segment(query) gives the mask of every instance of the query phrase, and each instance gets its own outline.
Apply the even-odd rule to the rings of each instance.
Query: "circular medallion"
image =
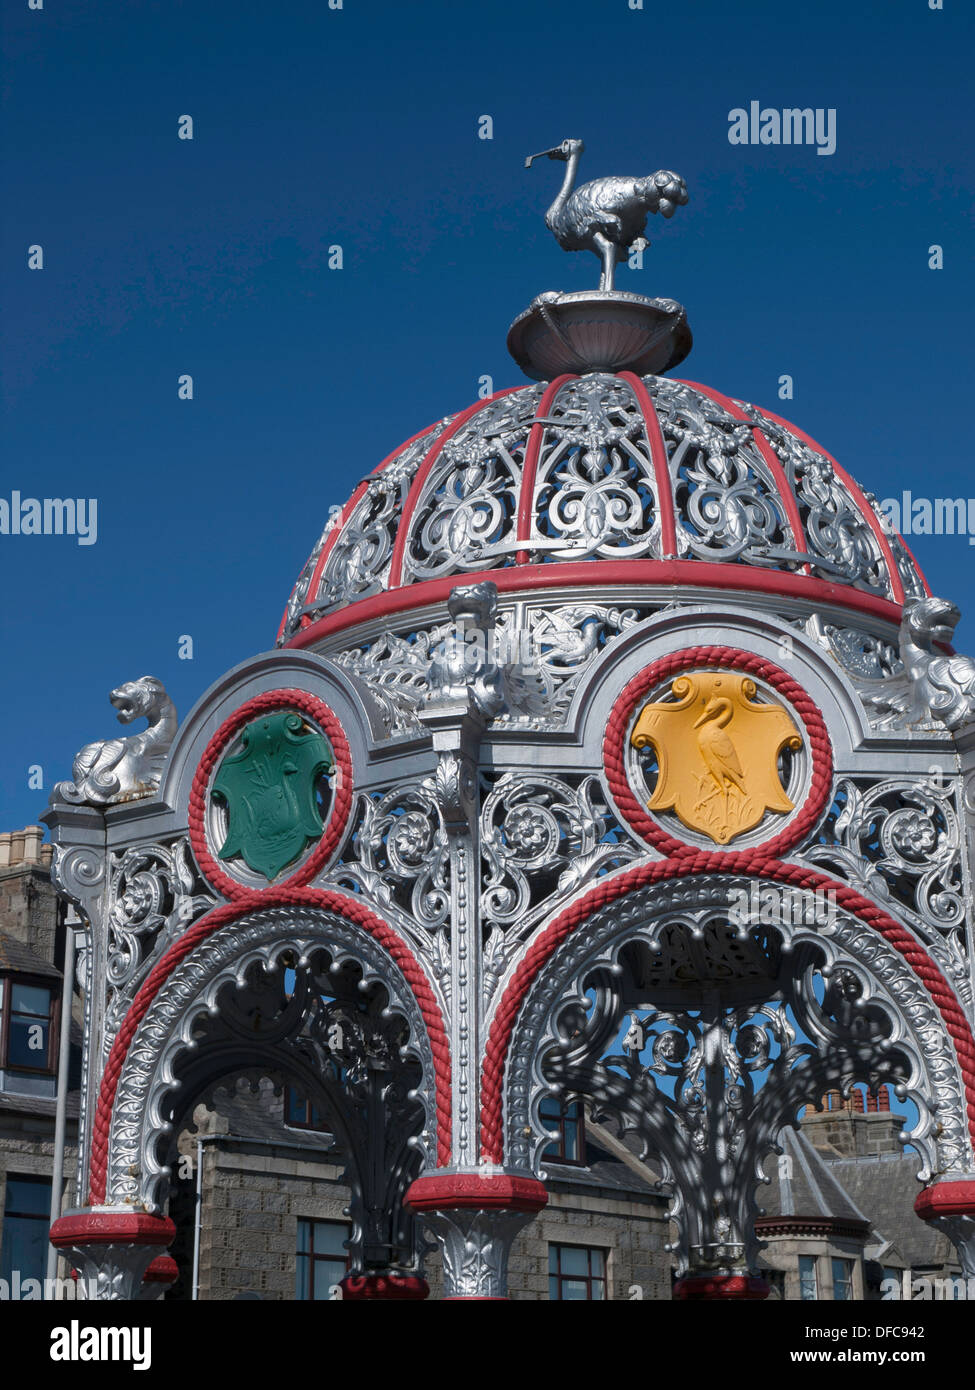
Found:
[[[321,869],[339,843],[348,821],[352,796],[352,769],[348,744],[337,718],[324,702],[298,689],[265,692],[244,704],[225,721],[211,739],[197,769],[190,797],[189,822],[191,844],[203,875],[229,899],[275,887],[308,884]]]
[[[832,755],[822,715],[807,694],[784,670],[754,654],[727,648],[707,647],[679,652],[651,664],[628,684],[612,710],[604,743],[604,762],[613,797],[625,820],[653,846],[668,855],[724,851],[737,855],[762,847],[763,854],[781,854],[799,842],[822,812],[831,783]]]

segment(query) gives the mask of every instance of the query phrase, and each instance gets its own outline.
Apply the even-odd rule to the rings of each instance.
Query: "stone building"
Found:
[[[0,1221],[0,1293],[38,1296],[30,1282],[47,1276],[54,1153],[57,1072],[61,1026],[62,975],[55,962],[63,959],[67,914],[51,883],[51,846],[43,843],[42,826],[29,826],[23,830],[0,834]],[[63,1174],[68,1202],[74,1199],[81,1030],[77,1019],[71,1019],[72,1052],[67,1111],[68,1131]]]

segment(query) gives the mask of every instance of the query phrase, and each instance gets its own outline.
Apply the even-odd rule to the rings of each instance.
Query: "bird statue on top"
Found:
[[[603,266],[599,290],[613,292],[616,263],[626,260],[631,251],[650,245],[644,235],[648,213],[657,213],[667,218],[672,217],[677,207],[688,203],[685,181],[670,170],[660,170],[646,177],[610,176],[591,181],[574,189],[580,157],[585,149],[581,139],[566,139],[558,146],[527,158],[524,167],[529,168],[534,160],[545,157],[567,163],[562,185],[544,220],[564,250],[589,250],[600,257]]]

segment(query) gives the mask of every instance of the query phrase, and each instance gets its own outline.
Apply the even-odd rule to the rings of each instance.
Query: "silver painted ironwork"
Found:
[[[785,1125],[795,1124],[802,1107],[830,1089],[890,1081],[918,1104],[919,1122],[909,1137],[925,1162],[921,1177],[964,1171],[970,1153],[958,1065],[937,1012],[908,963],[880,937],[840,911],[824,928],[783,921],[770,928],[728,924],[731,895],[749,882],[716,876],[655,885],[594,914],[540,971],[521,1016],[506,1090],[512,1161],[539,1166],[548,1135],[538,1107],[547,1093],[591,1100],[597,1119],[634,1138],[674,1186],[680,1268],[736,1274],[754,1268],[757,1250],[752,1232],[763,1161]],[[752,1075],[767,1072],[757,1087]]]
[[[534,159],[546,157],[567,164],[562,185],[544,220],[564,251],[590,250],[601,259],[602,269],[599,290],[607,293],[613,290],[616,263],[626,260],[631,249],[642,249],[649,245],[644,235],[648,214],[659,214],[667,219],[688,200],[686,185],[680,176],[668,170],[660,170],[645,178],[611,176],[593,180],[575,189],[575,180],[584,145],[580,139],[567,139],[558,146],[526,158],[526,168],[530,168]]]
[[[145,717],[148,728],[139,734],[92,743],[81,749],[74,759],[73,780],[58,782],[51,792],[51,802],[86,803],[96,805],[110,805],[150,796],[159,785],[162,767],[176,732],[178,714],[161,681],[154,677],[144,676],[114,689],[108,697],[118,712],[118,721],[124,725]]]
[[[873,712],[875,727],[887,729],[909,728],[913,725],[936,722],[954,731],[975,720],[975,660],[963,655],[948,655],[944,649],[949,646],[961,613],[952,601],[934,597],[913,598],[905,603],[899,635],[900,660],[904,672],[895,679],[860,682],[858,689]]]

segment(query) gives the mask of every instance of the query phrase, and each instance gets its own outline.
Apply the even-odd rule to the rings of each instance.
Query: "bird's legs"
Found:
[[[599,288],[602,291],[612,291],[614,287],[614,279],[616,260],[616,245],[603,233],[598,231],[593,234],[593,243],[602,259],[603,267]]]

